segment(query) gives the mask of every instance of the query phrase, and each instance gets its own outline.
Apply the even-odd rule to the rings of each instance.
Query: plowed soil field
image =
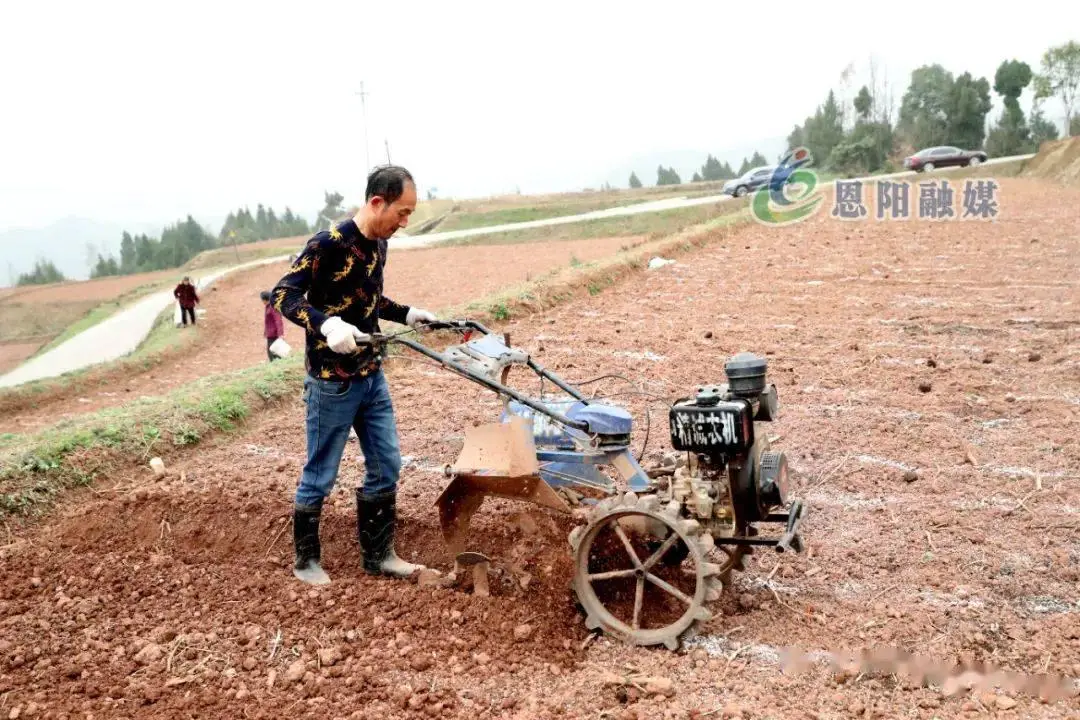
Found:
[[[591,641],[569,590],[571,517],[508,502],[490,502],[474,519],[475,545],[493,557],[491,597],[362,574],[356,553],[352,490],[363,475],[362,457],[352,442],[323,525],[324,565],[335,582],[315,590],[291,576],[291,500],[305,452],[300,397],[254,419],[241,435],[165,456],[171,475],[158,483],[139,465],[66,500],[46,523],[11,534],[0,561],[0,709],[7,717],[98,718],[617,718],[1078,717],[1077,698],[1048,701],[1010,690],[947,693],[892,672],[837,672],[824,665],[784,673],[776,649],[839,650],[886,646],[949,662],[966,659],[1022,673],[1080,676],[1080,271],[1076,193],[1015,179],[1001,182],[1001,215],[995,223],[843,223],[827,217],[785,228],[737,227],[695,255],[505,328],[540,362],[571,381],[623,374],[586,387],[635,411],[634,449],[654,453],[668,446],[665,405],[645,396],[684,397],[702,382],[722,382],[725,359],[744,349],[767,357],[781,412],[767,430],[795,469],[794,491],[809,507],[801,556],[759,551],[712,608],[715,614],[678,652],[628,647],[602,636]],[[389,369],[405,460],[399,492],[401,555],[446,570],[433,503],[470,424],[495,419],[501,407],[491,393],[421,362],[401,360]]]

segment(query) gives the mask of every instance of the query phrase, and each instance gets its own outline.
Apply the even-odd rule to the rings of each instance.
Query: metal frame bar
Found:
[[[589,427],[587,422],[573,420],[560,413],[555,412],[526,396],[502,384],[477,374],[419,343],[405,338],[394,338],[394,342],[399,343],[437,362],[460,375],[492,390],[497,393],[511,398],[550,418],[563,425],[584,432],[588,432]]]

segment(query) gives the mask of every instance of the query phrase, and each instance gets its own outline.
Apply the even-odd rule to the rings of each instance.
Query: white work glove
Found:
[[[407,313],[406,322],[409,326],[414,327],[419,323],[428,323],[437,321],[437,317],[432,313],[426,310],[417,308],[410,308]]]
[[[354,326],[344,321],[339,317],[331,316],[320,328],[320,332],[326,337],[329,347],[336,353],[346,354],[355,352],[358,343],[365,343],[370,342],[371,338],[368,334],[361,332]]]

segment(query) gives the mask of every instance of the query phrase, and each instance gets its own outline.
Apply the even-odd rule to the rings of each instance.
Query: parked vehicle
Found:
[[[924,149],[904,159],[904,167],[910,170],[921,171],[931,171],[936,168],[962,166],[976,166],[986,161],[988,157],[984,151],[978,150],[973,151],[965,150],[952,146],[937,146]]]
[[[775,167],[771,166],[762,166],[749,170],[741,176],[727,181],[722,188],[722,193],[731,195],[735,197],[741,197],[752,191],[768,184]]]

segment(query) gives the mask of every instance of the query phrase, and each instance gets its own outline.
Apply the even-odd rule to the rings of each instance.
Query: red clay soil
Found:
[[[41,338],[30,342],[20,342],[0,343],[0,375],[13,369],[30,357],[46,342],[51,338],[46,337]]]
[[[108,301],[144,285],[173,281],[179,282],[185,274],[182,270],[174,269],[123,276],[100,278],[84,281],[75,281],[38,286],[13,288],[9,293],[0,294],[0,301],[24,304],[45,304],[63,302]],[[197,277],[197,273],[192,273],[193,277]]]
[[[686,395],[699,383],[722,381],[724,359],[743,349],[766,355],[781,413],[769,430],[795,467],[795,493],[809,504],[803,556],[758,553],[713,608],[718,613],[681,652],[626,647],[603,637],[591,643],[568,590],[571,519],[506,501],[487,504],[474,519],[474,544],[494,556],[491,598],[361,574],[355,550],[351,492],[364,473],[356,445],[351,443],[324,521],[324,563],[335,582],[316,590],[292,579],[289,512],[305,450],[299,397],[253,420],[243,434],[165,456],[172,474],[156,484],[145,467],[134,467],[66,501],[44,526],[14,532],[0,559],[0,709],[10,717],[613,718],[1079,717],[1076,698],[1045,703],[1024,693],[982,691],[949,695],[889,673],[780,672],[774,648],[849,649],[885,645],[948,661],[963,657],[1026,673],[1080,676],[1080,486],[1080,397],[1076,196],[1024,181],[1004,181],[997,223],[844,223],[825,218],[786,228],[741,227],[689,258],[505,328],[539,361],[572,381],[618,372],[642,385],[608,381],[587,387],[604,395],[643,390],[666,397]],[[470,423],[492,421],[500,409],[491,393],[420,362],[398,362],[390,370],[405,459],[399,499],[402,555],[445,569],[433,503]],[[653,403],[649,453],[668,446],[663,403]],[[638,419],[633,446],[643,447],[647,397],[622,395]],[[670,679],[670,692],[663,683],[607,685],[611,673]]]
[[[196,339],[183,354],[145,371],[124,373],[81,392],[63,388],[35,400],[36,404],[5,414],[0,422],[0,432],[28,432],[72,416],[122,404],[139,396],[164,394],[175,387],[210,374],[249,367],[268,360],[263,335],[263,308],[258,292],[272,288],[288,268],[288,263],[278,263],[227,275],[202,294],[201,308],[207,310],[196,328],[178,328],[176,332],[195,332]],[[406,250],[392,253],[386,269],[386,293],[394,299],[434,310],[467,302],[535,278],[552,269],[569,266],[573,257],[584,263],[612,255],[636,238],[617,237],[561,242]],[[286,321],[286,341],[295,349],[302,349],[304,337],[300,328]]]

